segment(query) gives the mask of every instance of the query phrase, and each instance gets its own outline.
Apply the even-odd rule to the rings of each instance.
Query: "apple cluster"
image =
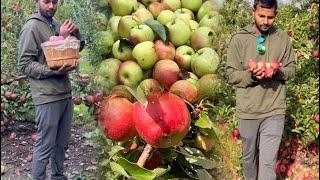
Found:
[[[264,77],[267,78],[271,78],[279,69],[282,65],[282,63],[278,60],[272,60],[271,62],[267,62],[261,61],[257,62],[252,59],[249,59],[247,63],[248,67],[249,70],[251,71],[257,68],[262,69],[264,73]]]
[[[97,112],[100,127],[109,139],[116,141],[127,141],[138,135],[147,143],[154,147],[165,148],[177,145],[186,135],[190,128],[191,118],[189,110],[185,102],[189,104],[195,104],[205,97],[215,96],[223,90],[224,82],[220,76],[216,74],[220,60],[218,53],[213,49],[214,43],[222,29],[223,18],[218,11],[220,6],[219,1],[185,0],[110,0],[108,5],[112,8],[112,15],[109,19],[105,30],[99,32],[95,35],[98,55],[107,54],[107,58],[100,63],[95,76],[95,82],[101,92],[109,96],[100,102]],[[135,93],[129,92],[130,88],[137,91]],[[204,149],[202,145],[198,143],[198,148]],[[206,150],[212,149],[209,145]],[[143,101],[148,102],[143,105]],[[199,139],[207,138],[204,136]]]
[[[108,54],[107,59],[102,61],[96,73],[95,82],[104,93],[108,94],[115,86],[122,85],[128,86],[134,88],[142,89],[145,94],[155,89],[163,89],[171,92],[183,98],[190,103],[194,103],[205,96],[210,95],[208,89],[218,82],[220,77],[215,74],[219,64],[220,58],[218,54],[213,48],[214,43],[222,29],[223,16],[217,11],[221,5],[218,1],[185,0],[111,0],[108,3],[112,10],[112,15],[109,20],[105,30],[97,33],[101,37],[97,44],[97,50],[102,54]],[[198,84],[201,78],[205,79],[202,86]],[[212,84],[206,84],[207,81]]]

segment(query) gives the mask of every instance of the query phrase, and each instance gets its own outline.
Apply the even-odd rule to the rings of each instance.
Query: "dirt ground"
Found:
[[[12,125],[6,126],[4,130],[1,134],[1,164],[4,168],[4,173],[0,175],[2,180],[24,180],[31,179],[31,161],[30,157],[32,156],[34,142],[30,136],[36,132],[34,123],[26,122],[16,122]],[[81,125],[73,125],[71,131],[72,133],[68,150],[66,155],[65,168],[65,173],[69,179],[97,179],[95,178],[89,178],[97,175],[98,170],[97,166],[98,164],[98,153],[92,145],[92,143],[87,143],[89,139],[84,135],[95,130],[95,126],[91,124]],[[9,137],[12,131],[16,133],[16,139],[10,141]],[[47,169],[47,180],[50,175],[50,164]]]

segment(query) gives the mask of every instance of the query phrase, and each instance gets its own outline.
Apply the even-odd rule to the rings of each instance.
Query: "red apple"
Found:
[[[158,53],[159,60],[168,59],[169,59],[173,60],[175,55],[175,48],[173,44],[169,42],[170,43],[166,44],[161,40],[156,40],[155,43],[155,48],[157,55]]]

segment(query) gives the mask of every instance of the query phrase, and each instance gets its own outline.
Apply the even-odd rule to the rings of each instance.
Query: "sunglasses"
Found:
[[[257,37],[257,44],[258,42],[257,48],[256,48],[259,54],[264,54],[266,50],[265,46],[261,43],[264,43],[265,41],[265,36],[261,35]]]

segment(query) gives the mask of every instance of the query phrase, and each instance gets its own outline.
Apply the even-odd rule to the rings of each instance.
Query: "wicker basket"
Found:
[[[80,44],[79,40],[62,40],[60,41],[48,41],[41,44],[47,63],[50,68],[55,69],[60,67],[64,64],[71,65],[73,64],[75,59],[79,59],[79,50]]]

